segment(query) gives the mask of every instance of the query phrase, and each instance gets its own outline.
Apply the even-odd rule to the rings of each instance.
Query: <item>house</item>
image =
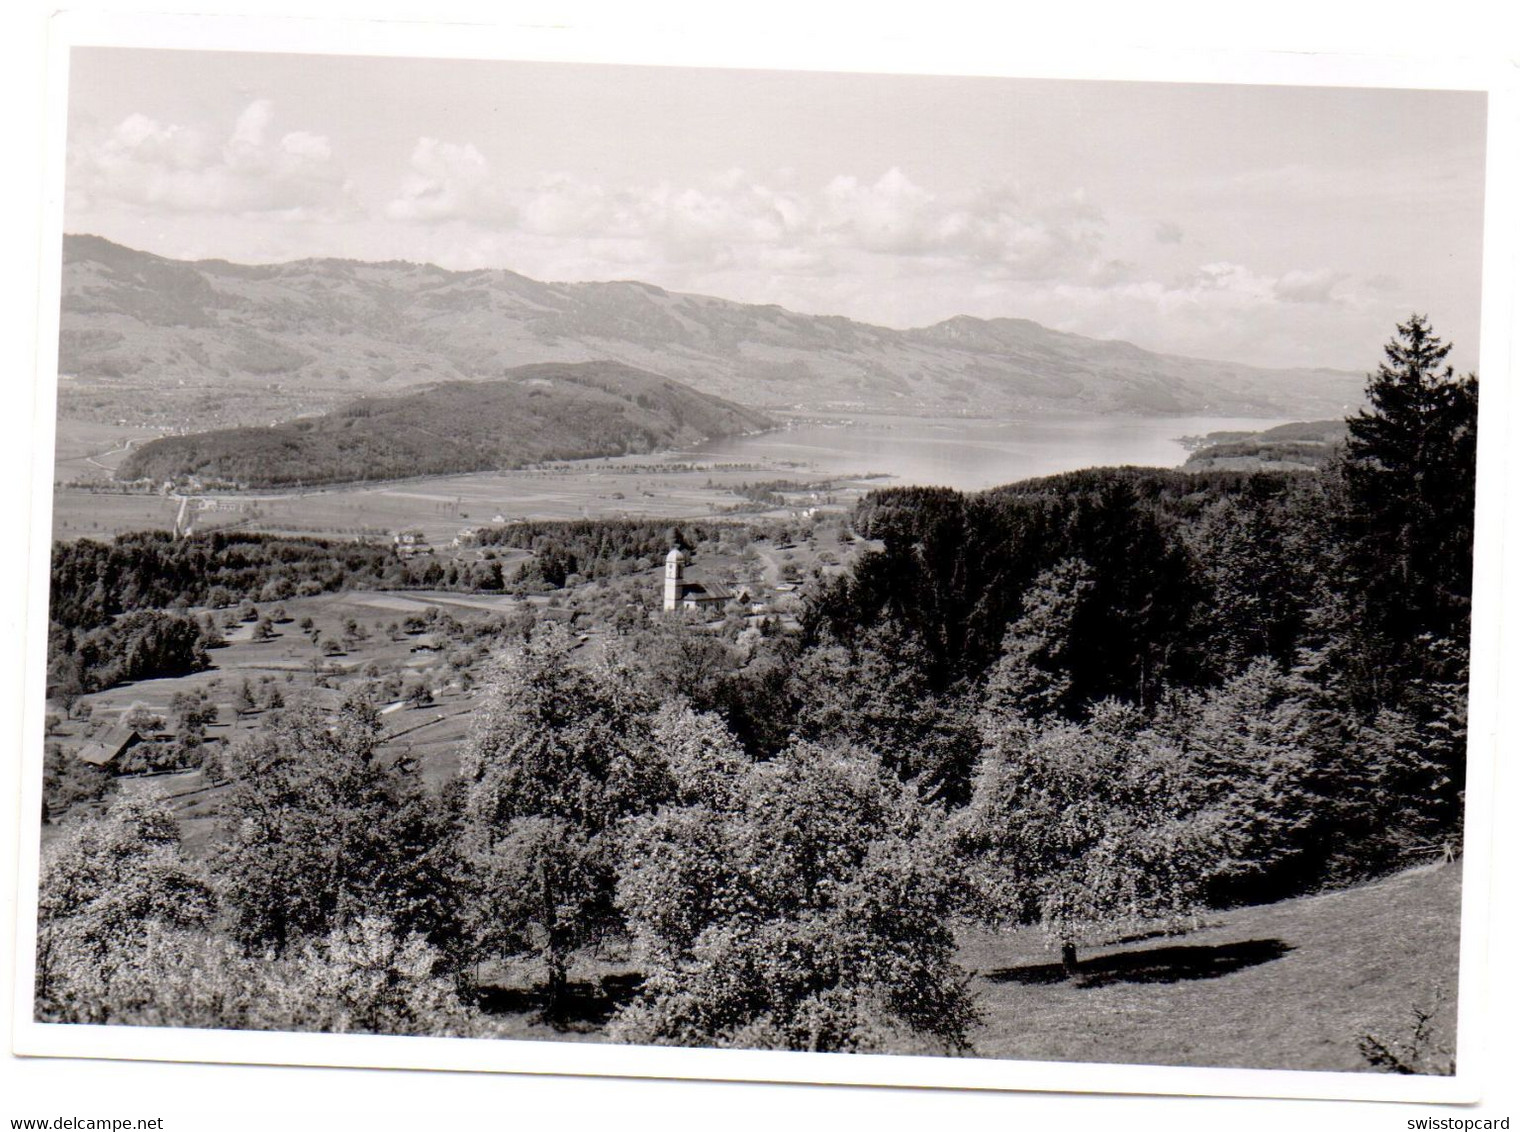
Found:
[[[397,531],[393,536],[393,546],[398,556],[404,558],[422,554],[432,554],[432,548],[428,543],[425,535],[419,530]]]
[[[686,567],[686,554],[678,547],[673,547],[666,558],[663,609],[668,612],[678,610],[705,610],[720,612],[733,602],[747,605],[750,599],[747,591],[736,591],[715,580],[688,575]]]
[[[123,724],[118,724],[83,746],[78,753],[79,759],[93,766],[106,767],[113,763],[134,746],[144,741],[144,737],[135,729]]]

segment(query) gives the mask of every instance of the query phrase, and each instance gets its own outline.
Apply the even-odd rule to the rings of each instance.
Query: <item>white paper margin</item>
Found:
[[[49,47],[48,183],[40,262],[24,686],[14,1051],[26,1055],[167,1061],[382,1068],[1229,1097],[1323,1098],[1464,1103],[1477,1101],[1486,1080],[1510,1067],[1492,1063],[1484,1045],[1490,892],[1497,880],[1491,856],[1501,723],[1509,720],[1500,655],[1500,553],[1506,440],[1515,433],[1509,387],[1516,302],[1517,101],[1515,72],[1484,59],[1433,60],[1247,52],[1143,51],[972,40],[949,46],[937,41],[805,39],[783,29],[717,38],[651,26],[648,35],[580,28],[75,12],[54,16]],[[30,1020],[38,855],[54,427],[68,51],[72,46],[100,46],[1023,77],[1481,90],[1490,92],[1482,320],[1479,506],[1474,582],[1473,682],[1459,992],[1458,1071],[1453,1077],[1007,1061],[989,1059],[633,1047],[576,1043],[45,1025]]]

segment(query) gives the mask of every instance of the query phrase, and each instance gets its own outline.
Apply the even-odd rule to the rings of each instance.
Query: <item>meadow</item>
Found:
[[[368,483],[298,491],[209,494],[195,497],[188,515],[195,530],[231,529],[318,536],[378,537],[400,529],[420,529],[433,544],[447,544],[463,528],[502,521],[598,518],[697,518],[735,514],[787,517],[790,507],[760,507],[740,492],[745,484],[778,479],[828,482],[831,501],[816,505],[843,512],[881,482],[881,477],[825,477],[808,463],[781,459],[745,462],[685,458],[674,452],[660,457],[636,456],[562,462],[523,470]],[[107,538],[128,531],[174,527],[179,500],[167,494],[107,490],[108,474],[124,456],[124,445],[154,436],[145,430],[72,419],[59,419],[53,507],[53,538]]]
[[[1082,979],[1066,980],[1048,938],[1036,926],[999,931],[967,926],[958,931],[955,957],[982,1017],[970,1035],[973,1056],[1016,1060],[1366,1072],[1371,1067],[1360,1045],[1370,1036],[1404,1049],[1422,1072],[1449,1072],[1455,1051],[1461,863],[1421,865],[1368,884],[1266,904],[1209,912],[1196,930],[1112,941],[1084,958]],[[506,1036],[528,1040],[606,1041],[605,1023],[639,986],[641,975],[626,953],[615,946],[581,956],[572,972],[570,1008],[554,1022],[545,1021],[534,967],[527,963],[493,965],[485,973],[485,1002]],[[1416,1011],[1430,1013],[1429,1036],[1415,1039]]]

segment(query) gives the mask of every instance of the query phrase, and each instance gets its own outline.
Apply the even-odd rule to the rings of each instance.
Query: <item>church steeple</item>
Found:
[[[677,608],[684,593],[684,569],[686,558],[680,547],[676,546],[671,549],[666,558],[663,609],[668,612],[673,611]]]

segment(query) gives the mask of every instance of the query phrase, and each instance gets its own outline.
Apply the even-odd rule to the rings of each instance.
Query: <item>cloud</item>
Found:
[[[530,184],[502,185],[494,175],[485,156],[474,146],[423,138],[412,151],[410,169],[382,211],[390,219],[432,224],[473,223],[499,230],[504,225],[526,236],[573,242],[615,241],[640,247],[648,261],[672,264],[759,265],[829,274],[858,256],[928,263],[933,270],[957,265],[1008,278],[1051,278],[1113,271],[1102,250],[1105,223],[1101,212],[1079,194],[1044,198],[1008,185],[985,186],[970,192],[943,195],[924,188],[896,167],[871,180],[843,174],[812,188],[799,187],[785,170],[766,180],[734,168],[692,184],[660,183],[609,187],[564,174],[542,177]]]
[[[453,266],[508,266],[536,278],[556,280],[639,279],[670,288],[898,326],[923,325],[956,314],[1030,317],[1062,329],[1203,356],[1276,362],[1335,363],[1325,344],[1346,338],[1347,326],[1374,326],[1375,295],[1345,273],[1315,265],[1272,271],[1226,258],[1198,260],[1180,250],[1187,237],[1179,223],[1119,215],[1112,225],[1100,207],[1080,193],[1048,194],[1001,182],[958,192],[939,192],[900,167],[865,177],[845,173],[805,185],[795,175],[730,169],[685,183],[607,184],[561,173],[511,185],[503,182],[478,147],[423,139],[412,153],[409,171],[383,209],[383,217],[411,221],[407,229]]]
[[[1137,272],[1114,283],[1079,281],[1051,285],[1019,284],[1004,290],[997,298],[1006,308],[1055,328],[1095,337],[1123,339],[1165,352],[1267,365],[1337,366],[1354,369],[1375,353],[1391,324],[1386,300],[1360,287],[1346,274],[1325,269],[1265,273],[1233,261],[1214,261],[1164,279]],[[989,310],[970,310],[985,317]]]
[[[113,204],[185,213],[280,214],[292,219],[339,216],[352,210],[351,192],[326,137],[298,130],[276,136],[272,129],[274,105],[260,98],[248,104],[221,145],[192,128],[160,122],[139,113],[130,114],[105,134],[88,138],[71,148],[67,183],[71,211],[83,211]]]
[[[1279,278],[1274,285],[1274,295],[1283,301],[1298,303],[1337,303],[1345,301],[1345,297],[1336,293],[1337,289],[1349,276],[1345,273],[1321,269],[1316,271],[1290,271]]]
[[[407,221],[434,221],[464,218],[494,221],[515,219],[511,204],[493,187],[486,159],[475,146],[454,144],[425,137],[419,139],[410,157],[410,169],[397,194],[385,207],[385,214],[393,219]]]

